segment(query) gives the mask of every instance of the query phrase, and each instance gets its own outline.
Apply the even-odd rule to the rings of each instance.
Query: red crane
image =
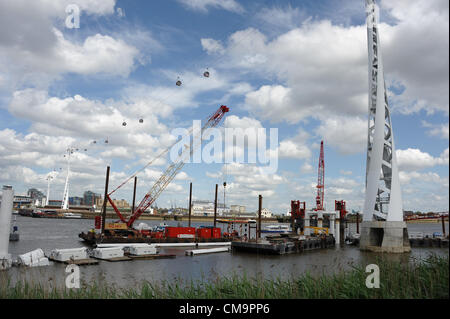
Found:
[[[322,139],[321,144],[319,161],[318,170],[318,182],[316,188],[317,186],[316,206],[316,210],[323,210],[324,208],[324,176],[325,172],[324,157],[324,150],[323,141]]]
[[[128,228],[131,228],[136,219],[138,219],[146,209],[152,205],[167,186],[180,171],[184,165],[186,160],[188,160],[196,148],[186,145],[177,159],[170,165],[145,196],[136,209],[133,215],[129,219],[128,221],[124,218],[110,197],[111,194],[126,183],[126,181],[113,191],[106,196],[111,205],[122,222],[127,224]],[[202,128],[199,134],[200,139],[205,130],[217,126],[225,115],[229,110],[228,106],[222,105],[215,113],[210,116]],[[131,179],[132,178],[128,178],[127,181]]]

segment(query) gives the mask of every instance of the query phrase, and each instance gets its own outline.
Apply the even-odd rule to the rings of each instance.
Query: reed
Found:
[[[203,280],[185,282],[181,279],[169,281],[151,282],[145,282],[134,288],[119,288],[112,284],[100,285],[96,282],[90,283],[82,283],[82,289],[67,289],[63,287],[46,287],[39,283],[19,282],[12,287],[10,278],[0,280],[0,298],[27,299],[103,299],[116,298],[136,299],[140,298],[175,299],[253,299],[257,298],[274,299],[310,299],[314,298],[327,299],[393,299],[424,299],[449,298],[449,257],[443,257],[432,255],[422,260],[416,260],[409,264],[404,264],[379,258],[375,263],[380,267],[380,288],[368,289],[365,284],[367,274],[363,266],[357,266],[348,271],[344,271],[334,274],[324,274],[320,276],[316,276],[306,273],[299,277],[286,280],[253,278],[246,275],[240,275],[234,274],[227,277],[220,277],[214,280]]]

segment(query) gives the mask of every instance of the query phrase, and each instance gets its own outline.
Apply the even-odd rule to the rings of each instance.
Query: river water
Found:
[[[351,266],[361,264],[365,265],[375,262],[378,254],[360,251],[357,247],[347,246],[280,256],[272,256],[247,253],[220,253],[190,257],[185,255],[185,248],[173,248],[161,249],[161,253],[176,254],[176,259],[140,260],[117,262],[100,261],[99,265],[80,266],[81,282],[91,282],[106,283],[125,288],[134,287],[142,281],[159,282],[165,280],[177,279],[182,283],[204,279],[212,280],[225,276],[246,274],[248,277],[288,279],[302,274],[307,271],[313,274],[332,273],[351,268]],[[53,249],[83,247],[84,243],[78,237],[78,233],[87,231],[93,227],[94,220],[84,219],[46,219],[17,216],[17,226],[19,227],[20,241],[9,243],[9,251],[14,257],[41,247],[47,255]],[[14,267],[9,270],[0,273],[0,279],[7,276],[15,283],[18,279],[33,282],[50,283],[51,286],[63,286],[67,275],[65,271],[66,265],[52,262],[50,266],[30,268]],[[415,259],[424,258],[431,253],[439,255],[448,256],[449,252],[448,248],[412,248],[412,252],[407,254],[389,254],[389,258],[405,263],[410,262]],[[427,233],[442,232],[442,227],[439,222],[429,224],[408,224],[408,231],[413,232],[422,232]],[[159,225],[159,221],[144,221],[151,225]],[[165,222],[172,226],[176,226],[180,222],[172,221]],[[192,226],[211,225],[207,223],[192,223]],[[354,230],[354,224],[349,224],[350,230]],[[181,222],[182,226],[187,226],[187,222]],[[446,228],[448,232],[448,222]]]

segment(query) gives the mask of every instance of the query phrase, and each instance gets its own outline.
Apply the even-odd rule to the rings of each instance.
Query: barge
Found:
[[[195,244],[200,243],[226,243],[233,239],[234,234],[222,233],[220,228],[210,227],[201,227],[197,228],[191,227],[171,227],[167,226],[162,229],[156,227],[155,231],[151,230],[137,230],[131,229],[105,230],[103,234],[92,231],[79,233],[79,238],[83,239],[88,245],[107,244],[111,244],[142,243],[152,244],[155,243],[165,244],[186,243],[191,243]]]
[[[308,237],[300,235],[288,234],[281,234],[277,236],[268,236],[259,240],[241,241],[233,241],[231,245],[233,252],[247,252],[261,254],[271,254],[280,255],[292,253],[301,253],[305,251],[330,248],[335,246],[335,239],[333,235],[309,236]]]

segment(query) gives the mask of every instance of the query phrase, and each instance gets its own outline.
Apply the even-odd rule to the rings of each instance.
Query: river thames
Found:
[[[87,283],[95,282],[112,284],[122,288],[136,287],[142,281],[156,282],[177,280],[181,284],[188,283],[192,280],[214,280],[221,277],[227,277],[234,275],[265,279],[289,279],[308,272],[314,275],[335,273],[340,271],[349,269],[354,265],[364,265],[375,263],[380,254],[360,251],[357,247],[346,245],[342,247],[279,256],[262,255],[246,253],[222,253],[190,257],[185,255],[185,248],[172,248],[160,249],[161,253],[176,254],[176,259],[139,260],[116,262],[100,261],[99,265],[80,266],[81,281]],[[81,247],[86,246],[78,236],[81,231],[86,231],[92,228],[94,221],[89,219],[46,219],[17,216],[17,224],[20,234],[20,242],[10,242],[9,251],[15,259],[18,255],[40,248],[48,255],[52,249],[59,249]],[[35,283],[38,282],[52,286],[59,286],[64,285],[66,275],[65,270],[67,265],[51,262],[50,266],[33,268],[15,267],[0,274],[0,278],[10,278],[13,283],[20,279]],[[412,248],[411,253],[385,255],[389,258],[404,263],[427,257],[430,254],[449,256],[449,248]],[[442,232],[442,227],[440,223],[428,223],[426,224],[408,224],[408,231],[413,232],[422,232],[427,233]],[[150,225],[159,225],[160,221],[145,221]],[[174,221],[165,221],[170,225],[176,226],[180,222]],[[192,223],[192,226],[211,225],[207,223]],[[356,225],[348,224],[351,230]],[[187,222],[181,222],[182,226],[187,226]],[[448,232],[448,222],[446,228]]]

